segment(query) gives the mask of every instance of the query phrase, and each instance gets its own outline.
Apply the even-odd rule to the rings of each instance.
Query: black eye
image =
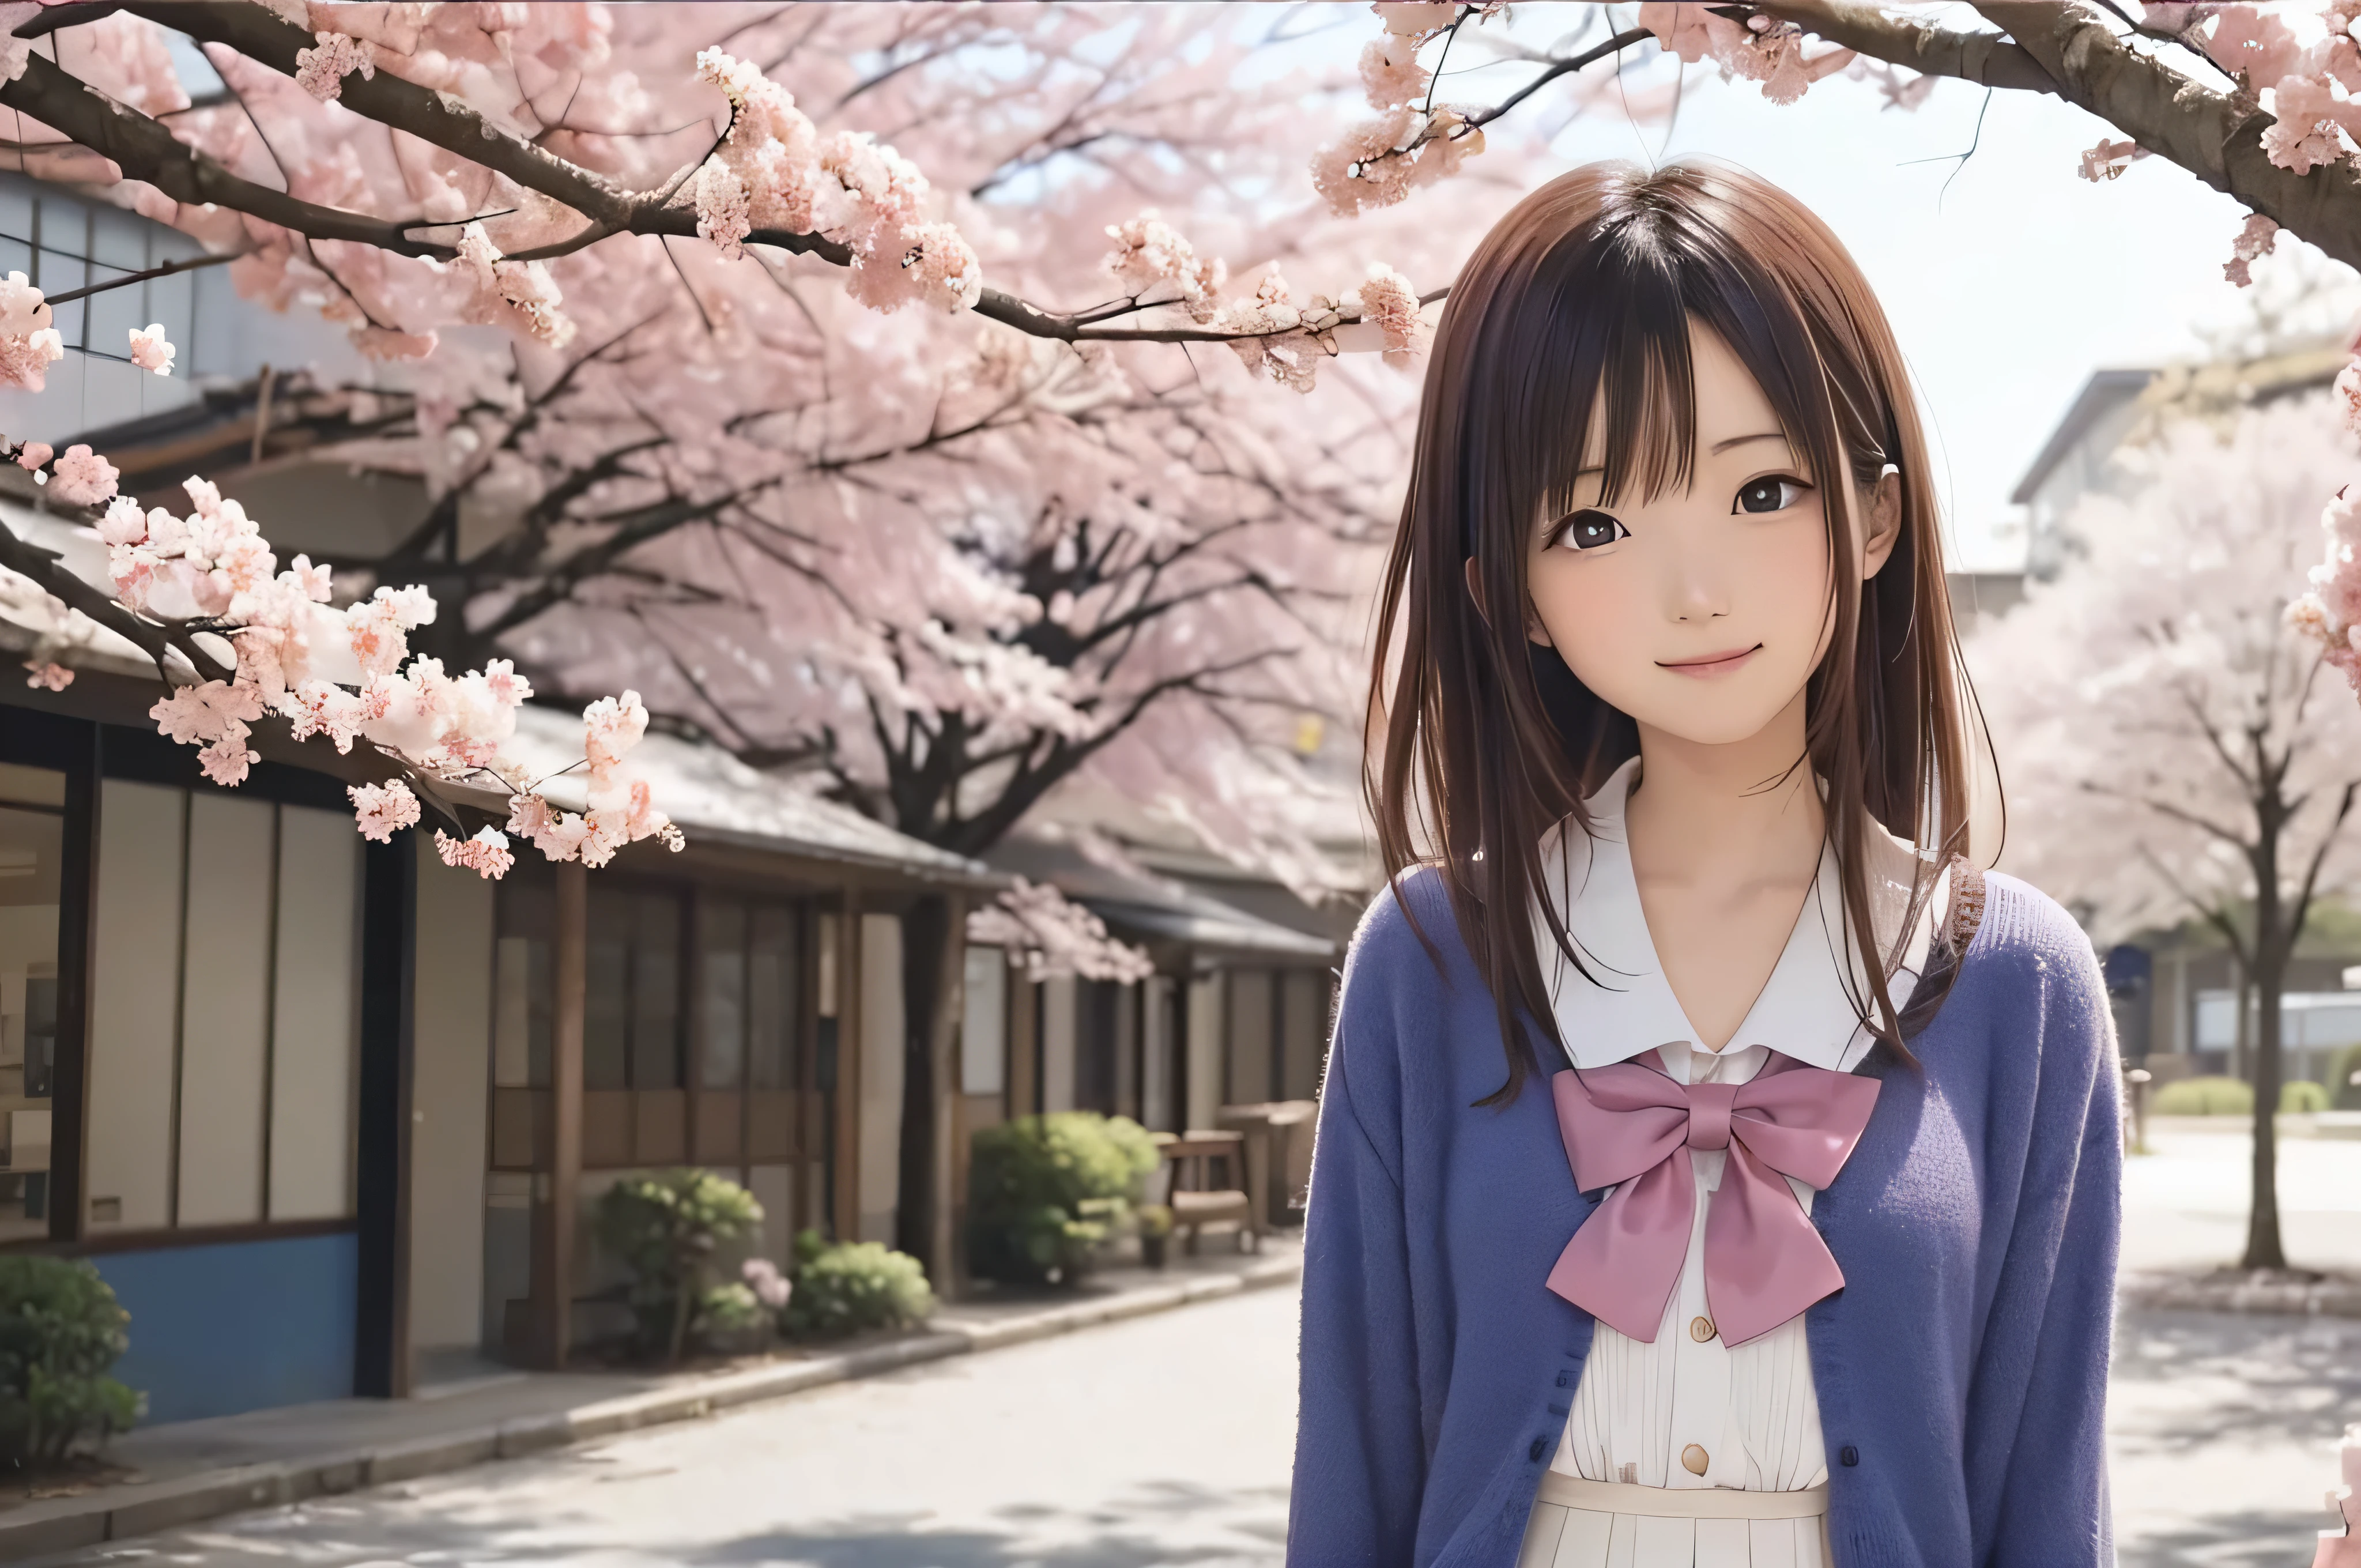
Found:
[[[1768,513],[1783,510],[1798,503],[1810,487],[1791,477],[1773,476],[1751,481],[1739,490],[1733,505],[1732,513]]]
[[[1600,510],[1586,508],[1573,512],[1561,521],[1555,543],[1577,551],[1605,546],[1629,536],[1629,531],[1611,514]]]

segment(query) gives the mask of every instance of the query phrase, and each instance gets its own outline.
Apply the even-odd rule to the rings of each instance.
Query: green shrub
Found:
[[[1169,1238],[1173,1231],[1175,1223],[1173,1212],[1168,1204],[1145,1205],[1137,1211],[1137,1223],[1139,1234],[1143,1238],[1160,1239]]]
[[[816,1231],[807,1230],[796,1238],[796,1265],[792,1290],[780,1319],[785,1331],[798,1337],[835,1336],[874,1328],[895,1328],[921,1323],[935,1310],[936,1301],[918,1259],[874,1242],[828,1244]]]
[[[641,1353],[676,1361],[697,1323],[698,1310],[712,1295],[708,1278],[722,1245],[744,1236],[763,1221],[762,1207],[743,1187],[707,1171],[686,1168],[618,1181],[599,1199],[595,1223],[598,1239],[632,1274],[628,1298],[636,1323],[635,1343]]]
[[[93,1266],[86,1261],[41,1256],[0,1255],[0,1461],[14,1466],[56,1464],[84,1445],[95,1446],[129,1429],[143,1412],[143,1398],[107,1374],[128,1343],[124,1328],[129,1318]]]
[[[2158,1088],[2150,1107],[2154,1113],[2168,1115],[2250,1115],[2253,1111],[2253,1088],[2240,1080],[2221,1076],[2198,1076],[2172,1081]]]
[[[1123,1225],[1161,1156],[1154,1141],[1136,1121],[1088,1112],[1066,1112],[1021,1118],[975,1134],[970,1184],[970,1265],[978,1277],[1018,1283],[1073,1283],[1085,1272],[1096,1245]]]
[[[2354,1081],[2356,1075],[2361,1075],[2361,1044],[2347,1047],[2334,1058],[2328,1079],[2328,1089],[2334,1108],[2340,1110],[2361,1110],[2361,1084]]]
[[[2180,1080],[2161,1086],[2150,1105],[2153,1113],[2168,1115],[2252,1115],[2254,1109],[2253,1087],[2239,1080],[2219,1076],[2203,1076]],[[2313,1113],[2329,1108],[2328,1093],[2320,1083],[2298,1079],[2282,1083],[2279,1108],[2282,1113]]]
[[[2330,1109],[2329,1092],[2322,1084],[2307,1080],[2294,1080],[2283,1083],[2279,1108],[2282,1113],[2313,1113]]]

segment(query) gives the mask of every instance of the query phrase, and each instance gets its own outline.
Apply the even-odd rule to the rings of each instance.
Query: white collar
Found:
[[[1571,1064],[1583,1069],[1609,1065],[1675,1043],[1685,1048],[1666,1056],[1686,1058],[1700,1041],[1663,972],[1642,912],[1624,831],[1624,807],[1639,765],[1636,756],[1620,767],[1585,804],[1592,827],[1586,836],[1570,817],[1551,829],[1541,847],[1545,895],[1555,903],[1593,980],[1585,980],[1560,950],[1538,906],[1533,922],[1559,1033]],[[1848,1071],[1866,1055],[1876,1039],[1854,1011],[1851,995],[1867,993],[1861,959],[1845,935],[1841,886],[1834,850],[1824,849],[1816,882],[1777,964],[1720,1057],[1761,1046],[1809,1065]],[[1916,854],[1907,844],[1880,830],[1872,834],[1870,898],[1884,951],[1909,909]],[[1888,992],[1901,1006],[1925,964],[1941,888],[1920,907]],[[1856,978],[1855,992],[1847,992],[1846,970]],[[1690,1073],[1668,1060],[1684,1082]]]

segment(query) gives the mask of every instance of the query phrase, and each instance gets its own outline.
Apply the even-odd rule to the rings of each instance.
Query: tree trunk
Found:
[[[2247,967],[2234,951],[2231,958],[2235,1002],[2233,1040],[2229,1070],[2230,1076],[2243,1081],[2252,1082],[2254,1024],[2254,992],[2252,977]]]
[[[2282,993],[2286,970],[2296,935],[2281,913],[2277,866],[2277,814],[2266,811],[2257,842],[2257,894],[2252,980],[2258,1001],[2253,1055],[2252,1200],[2248,1236],[2241,1266],[2250,1269],[2284,1269],[2287,1266],[2282,1245],[2276,1187],[2276,1118],[2281,1081]]]
[[[904,918],[903,965],[906,1024],[904,1091],[899,1145],[895,1246],[921,1260],[940,1296],[954,1297],[949,1243],[948,1181],[950,1095],[957,1088],[952,1061],[961,1006],[963,944],[956,940],[955,924],[963,917],[962,901],[954,895],[932,894],[920,898]]]

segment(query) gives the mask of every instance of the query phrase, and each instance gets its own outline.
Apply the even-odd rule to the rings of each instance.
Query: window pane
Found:
[[[746,913],[742,905],[709,900],[701,906],[702,992],[701,1088],[719,1091],[740,1087],[746,1046]]]
[[[179,789],[109,778],[101,785],[89,1083],[88,1213],[94,1234],[160,1227],[170,1223],[169,1197],[175,1025],[182,910],[183,831],[189,796]]]
[[[965,948],[963,987],[964,1002],[961,1037],[961,1091],[972,1095],[998,1094],[1004,1091],[1008,968],[1003,948],[974,946]]]
[[[512,877],[499,890],[494,1032],[494,1083],[501,1088],[546,1087],[550,1081],[552,1004],[551,936],[554,919],[552,889],[544,883]]]
[[[217,791],[196,793],[190,801],[185,959],[181,998],[178,1187],[173,1223],[180,1225],[249,1223],[262,1218],[265,1095],[276,811],[269,802]]]
[[[627,1086],[627,1021],[629,1017],[632,909],[630,895],[602,884],[593,877],[588,896],[584,1036],[584,1084],[589,1090],[620,1089]]]
[[[60,879],[61,819],[51,814],[0,809],[0,1242],[46,1235],[49,1228],[47,1203],[51,1129],[49,1106],[56,1058],[56,950]],[[24,784],[38,785],[41,770],[11,768]],[[55,781],[62,793],[62,774],[45,774]]]
[[[647,894],[636,897],[636,943],[632,970],[631,1088],[642,1090],[684,1088],[680,1009],[680,906],[677,897],[669,894]]]
[[[347,1216],[353,1210],[354,1143],[353,1109],[357,1046],[359,840],[346,814],[282,805],[271,1036],[270,1149],[267,1218],[276,1221]]]
[[[78,258],[44,246],[37,258],[40,276],[37,283],[46,295],[53,295],[82,288],[89,281],[85,263]],[[77,300],[52,308],[52,326],[60,332],[64,346],[70,349],[84,347],[82,334],[86,300]],[[80,236],[77,232],[74,242],[79,246]]]
[[[753,912],[749,946],[750,1084],[758,1090],[796,1088],[799,1080],[799,1054],[796,1047],[799,1019],[798,991],[800,970],[797,960],[795,913],[787,908],[760,907]]]

